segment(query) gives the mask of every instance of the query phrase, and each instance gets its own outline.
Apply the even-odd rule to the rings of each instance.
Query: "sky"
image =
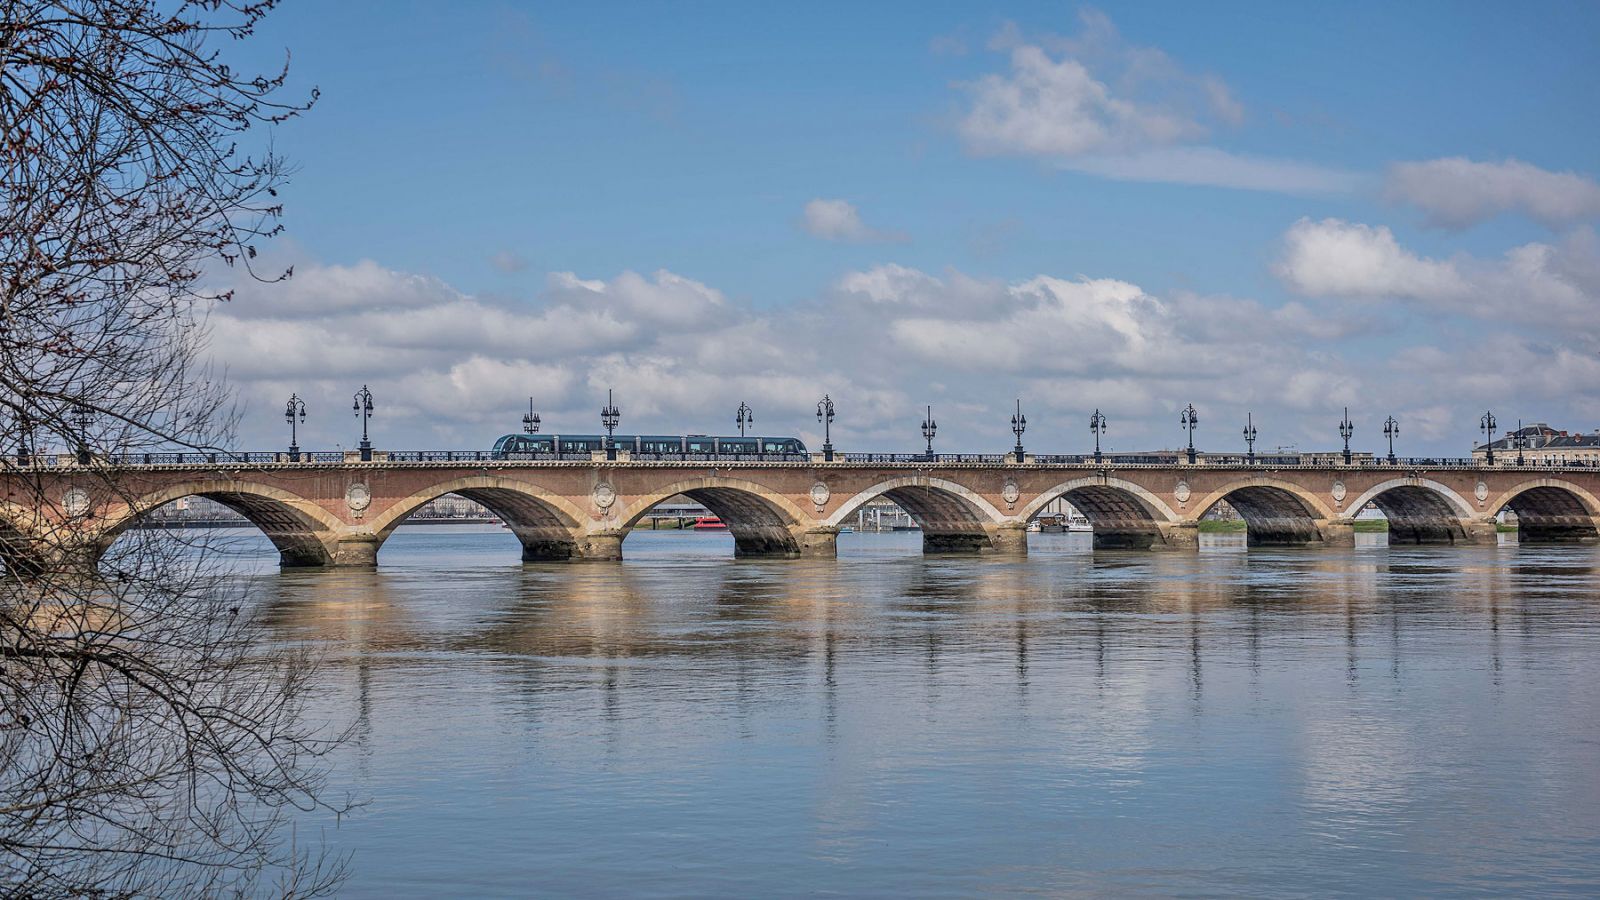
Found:
[[[925,408],[932,405],[939,451],[1003,452],[1018,398],[1029,421],[1024,443],[1037,452],[1084,452],[1093,410],[1107,416],[1106,448],[1128,451],[1182,446],[1179,410],[1194,404],[1201,450],[1239,452],[1247,412],[1260,432],[1257,448],[1335,449],[1345,406],[1355,426],[1354,448],[1383,452],[1382,422],[1398,419],[1400,455],[1466,455],[1484,412],[1580,432],[1600,429],[1600,186],[1599,5],[1578,3],[1118,4],[702,4],[314,3],[290,0],[246,43],[224,48],[242,67],[275,68],[291,53],[291,91],[321,90],[315,109],[270,136],[295,169],[283,196],[287,232],[264,255],[295,274],[279,285],[244,284],[210,315],[212,353],[241,404],[240,448],[271,449],[288,443],[281,410],[292,391],[308,402],[303,447],[350,447],[360,438],[350,396],[365,383],[377,398],[372,437],[378,448],[479,449],[519,427],[531,397],[548,433],[594,433],[609,389],[622,413],[621,433],[730,433],[741,401],[754,408],[757,432],[822,441],[815,406],[825,392],[836,402],[839,450],[918,451]]]

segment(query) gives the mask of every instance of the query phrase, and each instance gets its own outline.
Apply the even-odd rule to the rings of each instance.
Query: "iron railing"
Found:
[[[1194,467],[1364,469],[1597,469],[1600,461],[1533,459],[1520,463],[1502,454],[1492,467],[1481,459],[1452,457],[1378,457],[1354,460],[1347,464],[1337,457],[1264,454],[1251,458],[1244,455],[1212,455],[1198,457]],[[294,455],[284,451],[157,451],[148,452],[122,452],[95,457],[92,465],[110,464],[114,466],[338,464],[358,458],[356,451],[302,451]],[[397,450],[373,452],[375,463],[428,463],[550,461],[589,462],[598,454],[594,452],[495,452],[491,450]],[[1047,466],[1160,467],[1188,466],[1185,454],[1105,454],[1097,461],[1093,454],[1036,454],[1027,456],[1028,463]],[[1015,459],[1011,453],[976,454],[962,453],[834,453],[834,461],[861,464],[1005,464]],[[622,452],[633,462],[806,463],[819,457],[809,453],[726,453]],[[44,453],[20,456],[13,453],[0,456],[0,464],[9,467],[64,468],[77,465],[73,454]]]

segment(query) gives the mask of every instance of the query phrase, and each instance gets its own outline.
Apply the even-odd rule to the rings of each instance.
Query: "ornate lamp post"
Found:
[[[1491,411],[1486,411],[1480,419],[1480,429],[1486,436],[1486,464],[1494,466],[1494,434],[1498,425]]]
[[[608,401],[601,411],[602,424],[607,433],[605,448],[607,459],[614,461],[617,457],[616,448],[613,441],[613,434],[620,421],[620,411],[614,404],[612,398],[612,391],[608,388]]]
[[[1191,402],[1180,414],[1180,427],[1185,428],[1188,434],[1187,457],[1188,463],[1193,466],[1196,462],[1197,456],[1193,441],[1193,432],[1198,423],[1197,412]]]
[[[373,396],[367,386],[363,384],[363,388],[354,395],[353,409],[356,416],[362,419],[362,437],[359,447],[361,461],[367,462],[372,460],[372,449],[368,434],[368,421],[374,409]]]
[[[1102,455],[1100,441],[1101,436],[1107,428],[1107,420],[1096,407],[1091,417],[1090,426],[1095,438],[1094,460],[1096,464],[1102,463]]]
[[[1348,415],[1348,407],[1344,407],[1344,415],[1339,425],[1339,433],[1343,440],[1343,461],[1346,466],[1350,465],[1352,460],[1352,456],[1350,448],[1350,439],[1353,434],[1353,425],[1350,421]]]
[[[542,419],[534,410],[534,402],[531,396],[529,398],[529,411],[522,416],[523,430],[525,434],[534,434],[538,432],[542,423]]]
[[[1523,449],[1527,446],[1527,437],[1523,432],[1522,420],[1518,419],[1518,424],[1517,431],[1513,437],[1513,444],[1517,450],[1517,456],[1516,461],[1518,466],[1525,465]]]
[[[937,428],[937,424],[931,416],[931,404],[926,409],[926,415],[924,420],[921,424],[921,432],[927,443],[926,455],[928,460],[932,461],[934,458],[932,446],[932,440],[936,436]]]
[[[1243,431],[1243,436],[1247,444],[1247,459],[1248,463],[1253,464],[1255,460],[1255,456],[1253,450],[1253,446],[1257,438],[1257,430],[1253,423],[1253,413],[1247,412],[1247,424]]]
[[[1016,412],[1011,418],[1011,428],[1016,438],[1016,444],[1014,449],[1015,458],[1018,463],[1023,463],[1025,454],[1022,442],[1022,437],[1027,425],[1027,420],[1020,408],[1020,399],[1017,399]]]
[[[831,442],[831,424],[835,417],[835,408],[830,396],[826,394],[818,404],[817,409],[817,420],[824,424],[825,432],[823,449],[824,461],[833,462],[834,451]]]
[[[30,444],[32,429],[32,421],[25,409],[19,409],[16,415],[18,430],[18,442],[15,456],[18,465],[23,467],[30,466],[32,454],[30,450]]]
[[[745,436],[747,426],[753,424],[753,411],[746,403],[741,402],[736,413],[736,423],[741,437]]]
[[[302,399],[296,393],[291,395],[286,405],[285,414],[286,421],[291,427],[291,441],[288,449],[291,462],[300,462],[300,449],[297,442],[297,423],[304,423],[306,415],[306,407]]]
[[[1383,431],[1388,443],[1388,452],[1387,461],[1392,465],[1396,464],[1397,460],[1394,452],[1394,439],[1399,435],[1400,431],[1398,421],[1391,415],[1386,418],[1384,425]]]
[[[91,456],[88,444],[88,430],[94,421],[95,417],[92,409],[85,404],[79,403],[74,406],[73,415],[74,422],[78,430],[78,446],[76,452],[76,461],[79,466],[88,466],[91,462]]]

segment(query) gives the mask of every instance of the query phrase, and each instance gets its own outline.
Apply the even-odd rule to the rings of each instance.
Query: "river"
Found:
[[[281,638],[322,643],[327,661],[313,715],[330,723],[355,723],[354,739],[334,758],[333,784],[368,801],[339,824],[310,816],[299,827],[352,857],[345,897],[558,896],[1388,895],[1591,894],[1600,887],[1600,551],[1579,547],[1389,548],[1367,536],[1357,549],[1250,550],[1216,539],[1198,553],[1088,553],[1087,535],[1035,535],[1027,560],[923,557],[917,534],[841,535],[838,560],[735,561],[727,535],[640,531],[626,541],[624,563],[521,565],[512,535],[485,526],[405,527],[384,546],[379,571],[278,572],[264,537],[240,533],[239,564],[253,568],[265,625]]]

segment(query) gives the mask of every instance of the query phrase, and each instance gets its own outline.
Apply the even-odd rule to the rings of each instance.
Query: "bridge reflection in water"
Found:
[[[1600,623],[1595,550],[1555,547],[1094,554],[1083,535],[1035,535],[1032,558],[923,557],[915,534],[842,536],[837,559],[733,562],[729,536],[639,532],[627,540],[628,560],[613,566],[515,565],[513,537],[493,529],[417,526],[393,537],[382,569],[276,573],[260,581],[268,627],[281,639],[325,644],[330,657],[316,714],[358,725],[356,743],[338,757],[338,785],[353,784],[373,802],[333,832],[355,855],[350,896],[393,896],[416,884],[448,884],[461,893],[583,893],[598,872],[681,895],[780,894],[796,884],[843,895],[937,893],[959,882],[1006,893],[1165,894],[1220,880],[1239,893],[1489,893],[1499,872],[1514,871],[1533,892],[1600,878],[1591,747],[1600,735],[1589,685],[1600,672],[1589,636]],[[1149,865],[1150,831],[1160,831],[1162,864]],[[1426,831],[1396,847],[1396,822]]]
[[[1515,511],[1523,543],[1586,543],[1600,539],[1600,470],[1501,467],[1177,465],[1105,466],[982,460],[966,462],[606,462],[602,461],[297,463],[226,466],[193,463],[3,474],[0,479],[37,478],[51,503],[40,510],[7,505],[0,513],[0,548],[8,565],[26,568],[61,552],[98,554],[149,512],[182,497],[205,496],[239,512],[271,538],[285,567],[373,566],[384,543],[418,508],[448,493],[466,497],[492,510],[516,536],[527,560],[621,559],[623,539],[661,503],[680,494],[705,507],[728,527],[736,557],[835,556],[837,535],[869,502],[891,500],[918,523],[925,553],[1026,554],[1026,523],[1059,498],[1069,502],[1088,518],[1097,549],[1193,549],[1204,514],[1225,502],[1246,521],[1251,546],[1351,545],[1354,517],[1369,505],[1384,512],[1392,544],[1492,543],[1501,510]]]

